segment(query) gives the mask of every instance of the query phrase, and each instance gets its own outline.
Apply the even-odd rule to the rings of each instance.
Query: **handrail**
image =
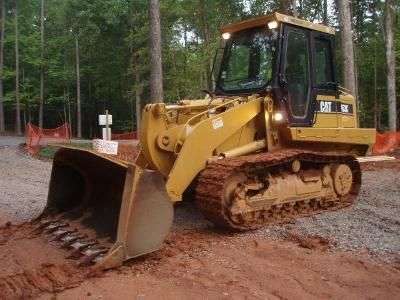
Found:
[[[199,117],[200,117],[206,114],[209,114],[209,109],[206,110],[192,117],[186,122],[185,126],[187,125],[191,125],[191,122]],[[222,104],[212,108],[214,110],[216,110],[223,107],[228,105],[229,104],[242,100],[244,98],[236,98],[232,100],[227,102],[223,103]]]

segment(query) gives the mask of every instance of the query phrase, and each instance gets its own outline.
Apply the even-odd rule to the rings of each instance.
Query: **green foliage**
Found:
[[[75,39],[79,40],[82,103],[84,136],[91,137],[100,134],[96,116],[107,108],[114,116],[115,123],[113,129],[117,131],[127,131],[135,128],[135,92],[140,90],[142,101],[146,101],[149,95],[149,55],[148,51],[149,35],[148,0],[45,0],[45,51],[43,61],[41,57],[40,32],[40,0],[19,1],[20,83],[21,101],[27,120],[37,124],[40,86],[40,70],[43,65],[45,72],[45,127],[54,127],[67,120],[70,111],[73,128],[75,124],[76,100]],[[269,13],[281,7],[279,1],[267,0],[161,0],[162,40],[165,102],[172,102],[179,99],[204,97],[202,90],[211,87],[210,76],[214,54],[219,45],[221,25],[250,17]],[[385,124],[387,119],[385,64],[385,52],[383,32],[384,2],[377,0],[352,0],[354,22],[361,116],[362,125],[373,126],[375,107],[380,124]],[[13,9],[14,1],[7,1],[6,21],[4,87],[7,112],[11,113],[15,97],[15,56],[14,47],[15,39]],[[323,0],[297,0],[299,14],[310,21],[321,22],[323,18]],[[334,0],[330,0],[329,25],[339,28]],[[396,22],[396,52],[400,69],[400,22]],[[337,56],[340,63],[340,42],[338,34]],[[397,86],[400,91],[400,76],[397,76]]]

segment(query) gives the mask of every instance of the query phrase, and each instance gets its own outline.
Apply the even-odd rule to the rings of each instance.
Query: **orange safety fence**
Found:
[[[65,123],[61,126],[53,129],[46,129],[40,128],[30,123],[28,123],[26,127],[26,145],[27,149],[30,154],[35,154],[39,152],[41,146],[45,146],[50,142],[69,142],[71,137],[71,132],[69,123]]]
[[[120,133],[122,134],[112,133],[111,138],[113,140],[136,140],[137,138],[137,133],[136,131],[132,131],[134,132]]]
[[[397,148],[400,147],[400,132],[392,132],[378,133],[377,131],[376,138],[376,142],[373,147],[373,154],[383,154],[391,152]]]

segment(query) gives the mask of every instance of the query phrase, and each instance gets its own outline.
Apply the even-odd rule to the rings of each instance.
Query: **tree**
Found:
[[[328,25],[329,21],[328,23],[328,0],[323,0],[323,4],[322,2],[323,8],[323,24]]]
[[[386,47],[387,78],[387,87],[388,107],[389,131],[397,131],[397,118],[396,95],[396,62],[394,42],[394,19],[395,13],[394,4],[394,0],[386,0],[385,11],[385,32],[386,37],[385,41]]]
[[[312,22],[328,22],[332,26],[337,27],[339,14],[330,14],[333,1],[321,0],[184,0],[143,1],[133,0],[45,0],[18,1],[18,37],[14,35],[14,10],[8,11],[8,4],[13,9],[15,0],[4,1],[6,6],[3,42],[3,71],[0,75],[4,93],[3,102],[6,122],[15,120],[17,94],[28,120],[40,124],[40,103],[43,98],[43,120],[45,127],[56,127],[66,120],[65,115],[71,106],[71,121],[77,134],[79,109],[81,135],[87,137],[99,134],[96,115],[109,108],[116,120],[112,129],[121,132],[136,129],[135,123],[140,120],[139,111],[146,101],[160,101],[171,102],[181,99],[197,99],[205,95],[200,91],[210,87],[210,75],[212,58],[219,46],[221,36],[220,29],[222,25],[280,10],[292,14],[295,2],[300,16]],[[351,0],[351,24],[353,33],[347,28],[353,41],[354,69],[359,85],[357,95],[362,101],[359,109],[362,126],[388,123],[389,110],[386,98],[388,90],[386,71],[385,38],[385,2],[380,0]],[[153,85],[152,74],[158,73],[157,80],[162,86],[162,96],[152,96]],[[394,22],[397,30],[393,30],[393,48],[400,43],[400,22]],[[150,33],[156,33],[159,47],[157,51],[151,51]],[[336,53],[338,57],[353,57],[341,51],[342,39],[338,38]],[[151,4],[159,4],[158,18],[153,18],[150,9]],[[157,19],[159,30],[153,30],[149,19]],[[17,71],[15,44],[18,40],[18,55],[19,65]],[[398,18],[398,9],[395,5],[393,20]],[[398,48],[394,55],[397,62],[400,58]],[[398,75],[396,85],[398,96],[400,84]],[[16,80],[18,72],[19,87],[16,94]],[[151,57],[157,62],[151,63]],[[158,72],[151,72],[152,67]]]
[[[280,0],[280,11],[281,11],[286,14],[290,14],[297,13],[296,6],[296,0]]]
[[[205,0],[199,0],[199,12],[201,23],[201,36],[204,42],[205,62],[204,60],[205,65],[206,87],[207,91],[212,89],[211,74],[211,70],[212,66],[210,49],[211,45],[211,38],[210,33],[209,22],[207,13],[208,11],[206,5]]]
[[[339,18],[340,22],[341,34],[341,45],[343,61],[343,69],[344,85],[353,95],[357,97],[358,93],[357,92],[354,57],[354,50],[353,39],[352,24],[350,6],[350,0],[338,0]]]
[[[41,42],[41,58],[40,79],[40,96],[39,115],[39,127],[43,129],[43,121],[44,91],[44,0],[41,0],[41,15],[40,22]]]
[[[138,60],[137,56],[134,60],[135,66],[134,65],[135,75],[134,81],[135,83],[135,111],[136,127],[136,131],[139,135],[140,130],[141,112],[141,104],[142,100],[141,99],[143,91],[143,87],[141,81],[140,71],[138,67]],[[136,56],[136,53],[132,55]]]
[[[16,107],[15,111],[16,115],[15,122],[15,126],[16,134],[18,135],[22,135],[20,112],[20,103],[19,84],[20,86],[19,79],[19,48],[18,27],[18,0],[15,0],[14,14],[15,26],[15,79],[15,91]]]
[[[150,86],[150,97],[152,102],[158,102],[163,101],[163,78],[162,63],[161,40],[160,11],[159,0],[150,0],[149,14],[150,24],[150,47],[151,63]]]
[[[0,30],[0,133],[4,132],[5,130],[4,109],[4,103],[3,105],[4,99],[3,81],[4,63],[4,45],[5,23],[5,0],[0,0],[1,11]]]
[[[76,83],[77,103],[77,136],[78,138],[82,138],[82,124],[81,103],[81,98],[80,77],[80,62],[79,47],[79,43],[78,36],[76,36],[75,39],[75,45],[76,65]]]

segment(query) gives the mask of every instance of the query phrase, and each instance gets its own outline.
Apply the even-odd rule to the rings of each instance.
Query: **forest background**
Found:
[[[150,4],[156,2],[160,17],[164,102],[172,102],[182,99],[195,99],[204,97],[203,89],[211,89],[210,75],[214,55],[219,45],[221,25],[276,11],[294,12],[306,20],[328,24],[337,30],[336,47],[337,71],[340,83],[344,81],[343,44],[344,37],[338,33],[343,22],[339,18],[342,2],[347,0],[299,0],[295,1],[249,0],[160,0],[117,0],[0,0],[1,17],[0,32],[0,131],[14,131],[21,134],[28,122],[47,128],[54,128],[67,121],[71,124],[74,135],[80,136],[77,119],[81,117],[81,136],[90,138],[99,135],[98,115],[108,109],[113,115],[113,130],[117,132],[136,131],[136,111],[151,100],[151,39]],[[391,78],[396,84],[394,99],[400,94],[399,66],[400,56],[400,25],[399,18],[400,4],[395,0],[354,0],[349,2],[351,28],[347,37],[354,42],[355,80],[362,126],[373,127],[383,131],[388,129],[388,113],[389,109],[388,84]],[[387,48],[388,24],[392,24],[393,41],[395,73],[388,71]],[[388,3],[391,14],[388,23]]]

